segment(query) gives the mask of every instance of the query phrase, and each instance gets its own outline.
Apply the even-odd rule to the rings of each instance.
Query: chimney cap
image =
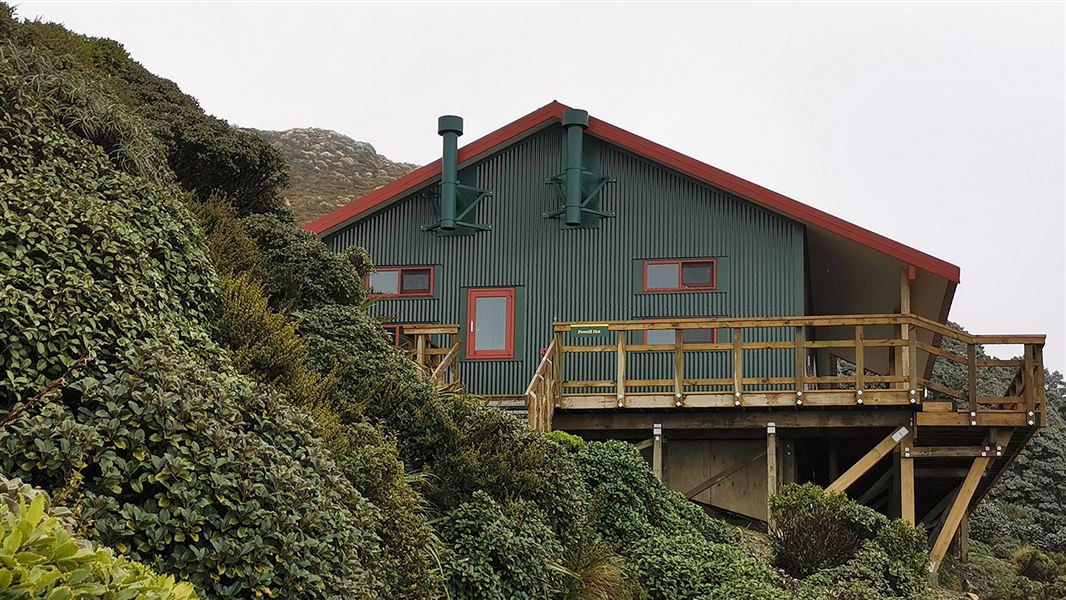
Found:
[[[454,115],[444,115],[439,117],[438,122],[438,134],[443,135],[449,132],[453,132],[460,136],[463,134],[463,121],[462,117]]]
[[[565,127],[576,125],[582,127],[583,129],[588,127],[589,121],[589,114],[587,111],[578,109],[568,109],[563,113],[562,124]]]

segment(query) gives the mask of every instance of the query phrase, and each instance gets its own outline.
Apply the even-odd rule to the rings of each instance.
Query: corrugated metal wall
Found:
[[[804,313],[804,226],[607,144],[601,151],[602,172],[618,181],[605,189],[602,207],[618,212],[616,218],[602,220],[599,229],[562,230],[557,219],[543,219],[541,213],[557,208],[559,201],[544,179],[563,170],[565,141],[562,129],[555,125],[467,168],[477,169],[479,185],[495,192],[494,197],[481,202],[476,221],[494,226],[492,231],[469,236],[445,237],[420,231],[419,226],[436,222],[434,202],[421,198],[400,202],[325,238],[335,252],[355,244],[367,248],[378,266],[436,265],[437,296],[429,299],[380,300],[372,311],[395,316],[400,323],[465,323],[466,289],[472,287],[518,287],[518,313],[516,320],[516,359],[508,361],[464,361],[459,371],[470,392],[485,394],[521,394],[539,361],[539,350],[550,342],[551,322],[618,320],[678,316],[783,316]],[[718,291],[646,294],[641,291],[640,261],[648,259],[717,257],[718,261]],[[751,352],[745,358],[746,376],[791,375],[791,351]],[[725,355],[689,354],[687,378],[727,377],[732,369]],[[587,364],[567,363],[570,378],[605,379],[613,378],[613,355],[581,357]],[[629,371],[633,378],[670,378],[670,356],[649,355],[630,358]],[[765,331],[763,339],[791,339],[791,332]]]

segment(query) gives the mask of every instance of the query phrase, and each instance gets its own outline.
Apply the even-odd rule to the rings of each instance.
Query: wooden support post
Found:
[[[617,404],[620,409],[625,406],[626,385],[626,336],[629,334],[625,331],[617,331],[616,352],[617,363],[616,374],[616,388]]]
[[[969,555],[969,539],[970,531],[969,518],[968,514],[964,514],[962,521],[961,521],[957,535],[957,542],[958,558],[964,562],[968,561]]]
[[[683,405],[684,391],[684,356],[682,348],[683,340],[683,330],[675,330],[674,341],[674,390],[675,406],[679,407]]]
[[[992,460],[992,457],[977,457],[973,462],[952,504],[930,552],[930,570],[934,573],[938,572],[953,537],[968,510],[970,502],[983,474]]]
[[[1036,398],[1044,398],[1046,388],[1045,371],[1043,357],[1043,345],[1035,345],[1033,349],[1036,375],[1034,389],[1034,405]],[[1038,407],[1034,407],[1033,414],[1029,416],[1028,423],[1030,426],[1038,424],[1038,412],[1046,412],[1047,408],[1047,402],[1045,397],[1045,401]],[[1047,423],[1042,417],[1039,422]]]
[[[968,344],[968,410],[970,414],[971,421],[971,425],[976,425],[977,400],[978,398],[976,356],[976,344]]]
[[[857,401],[860,405],[864,402],[862,397],[865,384],[865,369],[864,328],[863,324],[855,326],[855,385]]]
[[[655,477],[661,482],[663,478],[662,433],[662,424],[656,423],[653,427],[653,455],[652,466]]]
[[[426,366],[425,358],[426,360],[426,335],[422,334],[418,334],[416,337],[416,363],[421,366]]]
[[[733,372],[734,386],[734,404],[739,407],[742,403],[743,385],[743,340],[742,329],[738,328],[733,328],[732,332],[733,336],[733,357],[734,367]]]
[[[777,445],[776,424],[770,421],[767,425],[767,449],[766,453],[767,461],[767,522],[770,523],[769,502],[770,498],[778,492]]]
[[[802,325],[795,328],[794,335],[795,370],[797,405],[802,405],[803,401],[803,393],[805,389],[806,353],[805,352],[805,329]]]
[[[902,439],[899,468],[900,494],[900,517],[910,525],[915,525],[915,475],[914,460],[910,455],[910,451],[913,446],[913,435],[909,433]]]
[[[909,432],[908,427],[900,427],[880,442],[842,475],[826,488],[827,491],[844,492],[884,457],[892,451]]]

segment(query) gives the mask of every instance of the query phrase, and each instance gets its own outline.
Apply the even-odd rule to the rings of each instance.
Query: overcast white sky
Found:
[[[116,39],[152,72],[172,79],[210,113],[239,125],[267,129],[317,126],[370,142],[389,158],[422,164],[439,156],[436,116],[450,112],[466,117],[466,142],[556,99],[687,154],[961,266],[962,277],[950,318],[979,333],[1048,333],[1046,361],[1052,369],[1066,370],[1066,25],[1066,3],[988,3],[536,4],[80,3],[21,2],[18,14],[61,22],[77,32]]]

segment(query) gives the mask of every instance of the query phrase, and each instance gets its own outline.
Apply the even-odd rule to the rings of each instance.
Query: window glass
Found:
[[[375,272],[370,275],[370,286],[373,293],[382,294],[394,295],[399,293],[399,272],[394,270],[387,270]]]
[[[646,289],[675,289],[679,287],[679,267],[678,263],[649,263],[645,265],[646,271]]]
[[[666,344],[673,344],[675,340],[675,330],[647,330],[647,337],[646,335],[647,344],[651,345]]]
[[[508,298],[483,296],[475,298],[475,336],[474,351],[501,351],[507,349]]]
[[[401,284],[403,293],[410,293],[414,294],[421,293],[431,293],[431,275],[429,269],[404,269],[401,273]]]
[[[685,343],[713,343],[713,329],[685,329],[683,335],[683,339]]]
[[[713,273],[713,263],[709,261],[702,261],[700,262],[685,262],[682,266],[682,285],[685,287],[707,288],[712,287],[714,282]]]

